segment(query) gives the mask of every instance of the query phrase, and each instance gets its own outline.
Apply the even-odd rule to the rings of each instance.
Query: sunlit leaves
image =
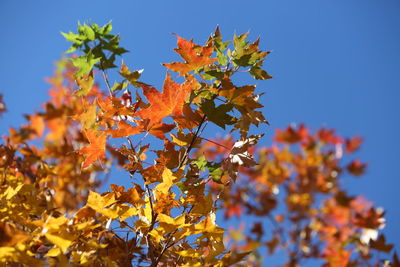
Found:
[[[78,51],[82,51],[83,55],[71,59],[75,67],[76,67],[80,70],[73,75],[78,77],[89,73],[95,65],[100,69],[103,70],[116,67],[114,63],[116,56],[127,52],[128,51],[119,46],[120,36],[110,34],[112,28],[111,21],[109,23],[101,27],[96,24],[85,25],[78,24],[78,33],[62,33],[66,40],[73,43],[67,53]],[[107,56],[106,51],[109,52]]]
[[[114,194],[110,193],[103,195],[103,196],[95,192],[90,191],[89,198],[88,196],[87,206],[91,208],[97,212],[107,217],[114,219],[119,218],[123,221],[127,218],[137,214],[137,209],[123,204],[116,204],[117,200]]]
[[[363,141],[359,137],[344,139],[324,127],[314,133],[303,125],[277,130],[273,145],[261,148],[258,143],[263,135],[252,133],[254,127],[266,122],[259,100],[263,93],[258,93],[255,85],[243,83],[242,74],[260,80],[272,78],[262,67],[268,53],[260,49],[259,41],[247,42],[248,33],[233,37],[233,41],[224,41],[218,28],[203,47],[179,37],[176,51],[184,60],[164,65],[180,75],[175,82],[168,72],[161,92],[141,80],[141,70],[130,70],[123,61],[119,70],[109,76],[104,70],[115,67],[115,57],[126,52],[119,44],[120,36],[111,34],[112,27],[109,23],[101,27],[96,24],[78,24],[78,33],[63,34],[72,44],[71,50],[79,54],[58,64],[54,77],[47,79],[51,85],[50,98],[39,112],[26,116],[27,124],[9,131],[0,147],[0,261],[3,265],[54,266],[261,266],[263,259],[268,264],[266,253],[288,255],[281,266],[300,266],[317,261],[328,266],[378,266],[385,258],[378,252],[391,253],[394,248],[380,231],[385,225],[384,212],[361,197],[348,194],[343,187],[343,176],[350,174],[360,176],[365,172],[366,164],[357,159],[346,160],[346,156],[357,151]],[[226,137],[214,139],[206,134],[210,122],[230,131]],[[242,223],[238,229],[221,229],[221,216],[229,223],[233,216]],[[109,181],[113,182],[108,191],[102,186]],[[398,265],[398,258],[394,253],[392,266]],[[0,96],[0,113],[6,108]],[[122,181],[124,186],[115,184]],[[94,67],[101,71],[100,76]]]
[[[228,61],[228,59],[227,55],[225,55],[224,51],[225,51],[230,43],[230,41],[223,41],[222,38],[219,28],[220,27],[217,27],[213,36],[212,35],[212,40],[215,50],[217,51],[218,63],[222,65],[227,65]]]

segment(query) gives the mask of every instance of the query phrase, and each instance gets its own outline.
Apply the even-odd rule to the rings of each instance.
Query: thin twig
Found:
[[[119,223],[125,227],[129,228],[131,231],[136,232],[136,229],[132,227],[127,223],[122,221],[117,220]]]
[[[152,219],[151,224],[149,230],[150,232],[153,229],[156,222],[157,215],[154,211],[154,209],[152,197],[150,193],[150,189],[148,185],[146,183],[145,187],[148,195],[151,211]]]
[[[143,137],[142,137],[140,141],[139,139],[139,141],[135,147],[136,148],[141,144],[148,135],[149,133],[149,131],[147,131]]]
[[[135,147],[134,147],[132,142],[130,138],[128,137],[130,136],[125,137],[127,138],[128,142],[129,143],[131,148],[133,151],[134,153],[135,151]]]
[[[179,169],[182,167],[186,160],[189,154],[192,149],[197,137],[198,137],[200,131],[202,126],[206,119],[206,115],[204,115],[197,129],[195,134],[192,139],[190,144],[186,150],[183,157],[182,158],[178,166],[178,170]]]
[[[149,186],[147,185],[145,185],[149,200],[151,211],[151,215],[152,219],[151,220],[151,224],[148,231],[149,232],[153,230],[154,226],[155,225],[157,216],[154,211],[152,198],[150,192]],[[148,253],[150,258],[153,263],[154,261],[153,246],[150,239],[149,234],[150,233],[147,233],[146,236],[146,241],[148,248]]]
[[[218,143],[214,141],[200,136],[199,138],[212,143],[216,145],[220,146],[230,151],[232,149],[230,148],[229,148],[226,146]]]
[[[174,243],[170,244],[169,243],[172,239],[172,235],[178,230],[175,230],[169,237],[167,241],[164,245],[162,250],[157,258],[151,265],[151,267],[156,267],[160,261],[163,255],[167,250],[169,248],[173,245],[174,245]]]
[[[270,220],[277,232],[281,238],[285,245],[286,247],[286,238],[282,232],[282,228],[279,225],[275,218],[270,214],[267,215],[267,216],[269,220]]]
[[[112,97],[113,95],[110,84],[108,78],[108,77],[105,70],[104,69],[101,59],[100,61],[100,68],[102,72],[103,78],[105,82],[109,92],[110,96]]]
[[[160,261],[163,255],[170,247],[174,246],[177,242],[174,242],[170,243],[172,240],[173,236],[178,230],[178,228],[173,231],[174,232],[169,233],[168,239],[167,240],[163,247],[162,251],[161,251],[159,256],[157,257],[156,261],[152,263],[151,267],[156,267]],[[193,204],[190,209],[186,213],[189,214],[193,210],[194,206]],[[183,212],[185,213],[185,211]]]
[[[214,98],[224,103],[228,103],[229,102],[225,100],[218,97]]]

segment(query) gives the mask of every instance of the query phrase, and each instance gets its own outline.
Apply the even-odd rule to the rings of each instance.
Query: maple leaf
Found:
[[[67,122],[66,118],[53,118],[55,119],[48,120],[46,121],[46,125],[50,132],[47,134],[46,139],[50,140],[55,141],[62,139],[65,134],[67,130]]]
[[[267,53],[260,51],[258,41],[251,43],[246,41],[247,34],[233,37],[233,50],[223,41],[218,28],[203,48],[178,36],[178,52],[186,62],[165,65],[185,76],[187,82],[177,83],[167,74],[162,92],[138,81],[141,71],[131,71],[123,62],[119,73],[125,80],[112,86],[110,97],[95,84],[92,68],[108,69],[114,67],[115,56],[126,51],[118,46],[119,36],[110,34],[111,23],[102,27],[92,24],[79,26],[78,33],[64,34],[83,55],[74,62],[80,69],[73,68],[71,61],[61,63],[52,81],[51,100],[44,105],[44,111],[26,117],[31,124],[10,131],[0,146],[0,169],[2,173],[0,192],[0,262],[11,265],[42,266],[96,265],[125,266],[147,264],[158,266],[231,266],[237,264],[245,266],[262,266],[263,252],[275,253],[279,249],[287,250],[288,260],[286,266],[300,265],[313,259],[326,266],[400,265],[396,252],[391,263],[380,258],[379,252],[390,253],[394,248],[379,231],[385,226],[384,212],[362,198],[348,195],[342,187],[340,177],[347,171],[356,175],[363,174],[366,165],[357,160],[346,163],[341,160],[342,152],[351,153],[359,149],[362,138],[341,139],[331,130],[322,129],[313,134],[304,126],[277,130],[276,145],[259,149],[255,146],[261,135],[250,135],[250,126],[266,122],[258,98],[253,85],[235,86],[232,76],[243,67],[256,79],[269,79],[269,75],[261,68]],[[112,191],[100,194],[94,190],[106,181],[105,170],[89,166],[96,161],[104,161],[108,135],[115,138],[147,133],[163,140],[164,147],[154,151],[161,144],[160,140],[141,145],[143,139],[133,137],[129,147],[116,139],[107,158],[116,160],[137,183],[123,186],[110,185]],[[202,136],[206,120],[220,126],[233,125],[230,133],[239,131],[241,137],[236,143],[232,134],[223,139],[210,140]],[[216,214],[225,212],[225,220],[235,215],[244,222],[239,231],[231,230],[229,242],[224,242],[224,229],[218,227]],[[135,102],[126,86],[142,87],[148,101],[144,102],[137,91]],[[77,150],[83,157],[70,153],[77,143],[87,143]],[[203,79],[199,82],[187,73],[193,72]],[[47,138],[31,142],[36,137],[42,136],[46,129]],[[268,216],[274,228],[263,226]],[[0,94],[0,116],[5,108]],[[240,172],[241,180],[235,184],[231,183]],[[213,50],[218,58],[218,65],[211,57]],[[285,214],[275,214],[282,205]],[[86,169],[75,168],[82,163]],[[257,165],[253,154],[257,151]],[[284,195],[276,196],[284,189]]]
[[[74,235],[65,231],[60,232],[62,233],[46,233],[45,235],[47,239],[61,249],[63,253],[66,253],[67,250],[74,240]]]
[[[332,246],[330,246],[326,248],[324,252],[324,256],[329,264],[329,266],[336,267],[342,267],[349,266],[347,265],[350,259],[351,253],[350,251],[341,248],[337,248]]]
[[[39,138],[43,135],[45,128],[44,120],[43,117],[37,114],[36,114],[30,117],[29,116],[30,124],[31,122],[30,126],[36,133]]]
[[[156,89],[152,87],[142,84],[139,86],[143,89],[143,93],[146,97],[149,102],[150,106],[147,108],[136,112],[135,116],[141,117],[143,119],[149,119],[150,121],[148,128],[149,129],[154,125],[162,121],[162,119],[166,117],[171,115],[175,116],[179,116],[183,114],[183,107],[187,98],[188,98],[191,92],[194,88],[192,86],[192,81],[190,78],[185,82],[183,84],[179,84],[173,81],[169,73],[167,73],[164,83],[163,87],[163,91],[161,93]]]
[[[79,88],[79,90],[75,91],[74,94],[78,96],[83,96],[87,95],[92,88],[94,84],[94,79],[93,72],[92,70],[89,74],[81,77],[76,77],[76,82]]]
[[[178,125],[179,128],[182,129],[186,128],[188,129],[192,129],[196,127],[201,123],[203,115],[202,117],[201,112],[197,110],[193,111],[188,103],[183,106],[183,115],[179,117],[175,117],[174,120]]]
[[[97,99],[97,103],[100,108],[103,112],[101,116],[103,120],[107,120],[106,121],[110,119],[118,121],[122,119],[126,119],[131,120],[131,116],[136,112],[135,107],[126,106],[126,105],[129,101],[118,99],[120,98],[114,97],[108,97],[104,99]]]
[[[117,125],[118,127],[118,129],[111,129],[104,131],[108,134],[112,135],[113,138],[117,138],[124,137],[136,134],[140,132],[140,128],[139,127],[135,127],[124,121],[119,121]]]
[[[352,153],[358,150],[361,145],[363,141],[363,138],[359,137],[353,137],[353,138],[345,140],[345,151],[348,153]]]
[[[174,49],[186,62],[184,63],[180,62],[168,63],[162,64],[166,67],[170,69],[183,75],[189,73],[187,72],[193,71],[199,68],[215,62],[218,58],[210,58],[213,52],[213,48],[210,43],[209,43],[202,47],[192,42],[192,40],[188,41],[181,37],[177,35],[177,44],[178,48]]]
[[[91,164],[97,160],[100,160],[101,163],[104,158],[105,158],[105,152],[106,138],[107,138],[105,134],[102,134],[98,136],[95,131],[89,130],[85,130],[84,132],[90,144],[86,147],[83,148],[76,151],[78,153],[86,156],[85,160],[83,163],[82,168],[86,168],[91,165]]]
[[[155,191],[158,191],[162,193],[167,194],[169,190],[174,183],[174,181],[180,178],[179,176],[180,176],[181,171],[176,172],[178,173],[173,173],[171,170],[167,169],[165,169],[162,175],[162,177],[163,181],[155,187]]]
[[[382,234],[375,240],[372,239],[371,242],[371,248],[388,253],[391,251],[394,246],[391,244],[387,244],[385,238],[386,237]]]
[[[150,125],[150,121],[148,120],[146,121],[138,121],[137,123],[139,128],[142,129],[142,132],[145,132],[146,130],[155,137],[159,138],[160,139],[165,139],[165,133],[169,132],[175,128],[176,127],[175,124],[158,123]]]
[[[192,140],[195,140],[195,142],[193,142],[192,146],[195,147],[200,144],[201,140],[199,139],[196,140],[194,134],[189,132],[188,134],[183,133],[182,131],[178,131],[176,136],[172,134],[170,134],[173,143],[179,146],[189,146],[192,142]]]
[[[307,139],[308,137],[308,130],[304,125],[300,125],[297,130],[294,127],[290,126],[288,127],[284,130],[283,131],[279,129],[276,130],[276,134],[275,141],[282,143],[286,143],[293,144]]]
[[[88,206],[93,209],[97,212],[107,217],[114,219],[119,217],[122,222],[127,218],[137,214],[137,210],[135,207],[131,207],[127,205],[122,204],[118,204],[114,193],[108,193],[101,195],[95,192],[91,191],[90,190],[87,205]]]
[[[251,146],[255,145],[258,141],[263,135],[254,135],[244,139],[237,141],[233,146],[228,157],[223,162],[222,166],[224,170],[228,171],[228,172],[232,179],[236,179],[237,174],[239,166],[250,167],[256,165],[256,163],[253,158],[249,153],[248,150]]]
[[[234,128],[240,130],[241,136],[246,137],[249,131],[250,125],[253,124],[257,126],[261,123],[268,123],[263,115],[260,111],[256,111],[256,109],[264,107],[258,101],[259,97],[263,94],[259,95],[254,94],[255,86],[253,85],[249,85],[238,87],[234,85],[228,76],[226,76],[221,80],[222,89],[213,88],[212,91],[221,96],[227,99],[229,104],[231,104],[241,113],[241,117],[236,121]]]
[[[82,112],[73,116],[74,119],[80,121],[82,124],[83,129],[87,129],[92,128],[95,123],[96,123],[97,115],[97,106],[95,103],[91,104],[86,101],[82,101],[82,106],[83,108]]]
[[[124,62],[123,61],[119,72],[122,77],[129,81],[132,85],[136,86],[140,83],[136,81],[140,78],[142,71],[143,73],[143,69],[141,70],[131,72]]]
[[[127,203],[138,206],[145,204],[145,201],[142,200],[142,195],[143,197],[144,192],[139,185],[135,184],[134,183],[134,187],[129,188],[126,192],[123,186],[119,186],[115,184],[111,184],[110,186],[111,188],[114,192],[118,201],[122,203]]]
[[[365,214],[358,213],[356,214],[354,223],[359,227],[363,228],[376,229],[382,229],[385,225],[384,211],[380,208],[375,208],[371,207]]]
[[[200,107],[202,111],[208,118],[208,120],[214,123],[224,129],[225,129],[225,125],[231,125],[235,123],[236,119],[236,118],[227,113],[231,111],[233,107],[233,106],[229,104],[222,104],[217,107],[215,105],[214,101],[208,100],[202,103]]]
[[[333,129],[329,130],[325,129],[326,128],[322,128],[318,131],[317,131],[316,135],[320,140],[321,141],[330,144],[338,145],[343,143],[343,140],[337,136],[336,137],[335,132]]]
[[[360,176],[360,175],[364,174],[365,169],[367,166],[367,164],[363,163],[362,164],[358,159],[354,160],[347,166],[347,170],[352,174],[356,176]]]

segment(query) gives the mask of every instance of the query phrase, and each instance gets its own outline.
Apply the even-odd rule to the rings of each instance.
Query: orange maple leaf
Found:
[[[146,97],[150,105],[149,107],[136,112],[135,116],[141,117],[143,119],[149,119],[148,129],[150,129],[155,125],[161,122],[163,118],[171,115],[174,116],[179,116],[183,114],[183,107],[193,88],[193,80],[189,79],[185,82],[183,84],[179,84],[173,81],[168,72],[164,82],[162,94],[156,89],[152,87],[143,84],[139,85],[143,88],[143,93]]]
[[[151,129],[149,131],[152,135],[160,139],[165,139],[165,133],[169,132],[173,129],[175,128],[175,124],[158,123],[160,124],[153,125]]]
[[[105,131],[107,134],[112,135],[113,138],[117,138],[124,137],[132,135],[139,133],[141,129],[139,127],[135,127],[124,121],[119,121],[117,125],[118,127],[118,129],[110,129]]]
[[[86,168],[91,165],[91,164],[97,160],[100,160],[101,163],[105,157],[105,155],[106,135],[102,133],[101,135],[97,135],[95,131],[91,130],[85,130],[84,132],[90,144],[86,147],[83,148],[76,151],[80,154],[85,155],[86,157],[83,163],[82,168]]]
[[[194,44],[192,40],[188,41],[181,37],[177,35],[178,41],[177,39],[177,44],[178,48],[173,49],[187,62],[184,63],[180,62],[168,63],[162,64],[166,67],[172,70],[181,74],[182,75],[186,74],[191,71],[195,70],[199,68],[212,63],[218,59],[216,58],[210,58],[213,52],[213,47],[209,44],[205,44],[207,45],[202,47],[196,44]]]
[[[44,118],[41,116],[37,114],[34,115],[29,117],[30,123],[30,128],[32,128],[36,133],[38,138],[40,138],[43,134],[45,129],[45,125]]]

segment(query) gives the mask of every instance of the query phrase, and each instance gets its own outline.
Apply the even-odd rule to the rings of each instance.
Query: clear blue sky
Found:
[[[399,140],[400,90],[400,1],[396,0],[279,0],[227,1],[217,0],[189,1],[179,0],[139,1],[133,0],[121,1],[77,0],[61,1],[34,1],[0,0],[0,15],[3,24],[0,42],[0,91],[4,97],[9,110],[0,121],[0,134],[4,134],[9,126],[16,126],[24,122],[21,115],[39,109],[41,103],[47,99],[48,86],[43,79],[52,75],[54,61],[60,58],[69,45],[59,33],[63,31],[75,30],[77,21],[102,24],[112,20],[115,31],[122,35],[122,45],[132,52],[124,58],[129,66],[145,69],[143,79],[160,85],[166,70],[159,64],[177,59],[172,50],[177,40],[170,33],[175,32],[186,38],[193,38],[198,42],[204,42],[218,23],[225,38],[230,38],[234,32],[241,33],[250,30],[252,38],[262,37],[261,48],[273,51],[266,64],[268,71],[275,79],[260,83],[260,88],[266,92],[263,101],[265,112],[271,124],[265,139],[269,140],[276,127],[284,127],[291,123],[305,123],[315,129],[321,126],[335,128],[344,136],[359,135],[365,138],[365,143],[358,155],[363,160],[369,163],[367,174],[361,179],[350,179],[346,181],[350,192],[363,194],[377,205],[386,208],[388,222],[385,230],[389,236],[388,241],[400,245],[399,227],[400,223],[400,194],[398,190],[400,183],[400,144]]]

